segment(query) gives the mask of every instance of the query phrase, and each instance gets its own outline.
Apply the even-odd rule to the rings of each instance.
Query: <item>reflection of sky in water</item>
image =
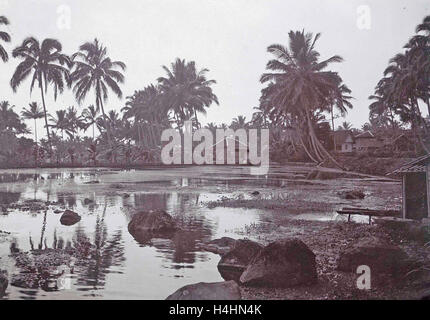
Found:
[[[86,238],[97,249],[91,259],[76,267],[72,278],[71,289],[52,292],[8,287],[9,299],[26,298],[53,299],[99,298],[114,299],[163,299],[180,287],[192,283],[222,281],[216,267],[220,256],[199,249],[199,243],[224,236],[236,238],[243,237],[236,231],[242,231],[245,226],[267,222],[271,215],[263,216],[263,210],[218,207],[210,210],[201,202],[217,200],[224,195],[250,197],[250,192],[278,186],[277,192],[261,195],[267,199],[285,199],[305,196],[305,202],[312,194],[313,200],[330,203],[334,201],[340,205],[351,205],[350,201],[340,200],[334,191],[354,187],[364,187],[375,192],[360,203],[365,206],[384,205],[399,201],[396,191],[400,192],[400,183],[394,188],[386,189],[383,182],[345,179],[311,182],[305,179],[311,168],[293,167],[272,168],[268,176],[249,176],[249,169],[241,167],[194,167],[163,170],[132,170],[126,171],[95,169],[50,169],[0,170],[0,205],[27,200],[58,201],[57,205],[45,212],[35,213],[16,210],[6,215],[0,215],[0,229],[12,232],[11,236],[17,247],[24,251],[40,247],[45,248],[73,246],[76,239]],[[174,216],[181,229],[168,239],[157,238],[143,240],[139,244],[129,233],[127,227],[134,210],[162,209]],[[79,213],[83,220],[71,227],[62,226],[59,221],[60,215],[54,214],[53,209],[69,208]],[[0,242],[0,269],[7,269],[9,273],[17,272],[14,259],[9,257],[10,243]],[[295,219],[314,220],[332,220],[347,219],[334,213],[306,213],[290,216]],[[94,203],[84,204],[84,198],[92,199]],[[235,192],[239,184],[242,191]]]
[[[208,209],[199,202],[219,199],[218,195],[209,193],[179,193],[175,191],[160,193],[130,192],[129,198],[122,195],[128,190],[115,190],[111,193],[81,191],[78,186],[96,177],[93,175],[76,173],[72,175],[65,173],[30,175],[15,177],[8,177],[6,183],[14,181],[2,189],[8,192],[16,192],[22,201],[34,199],[45,201],[57,201],[59,204],[46,212],[34,213],[15,210],[6,215],[0,215],[0,229],[9,231],[16,246],[23,251],[40,248],[52,248],[60,243],[64,246],[71,245],[78,237],[85,237],[94,245],[99,244],[98,255],[81,266],[76,266],[71,283],[71,289],[54,292],[26,289],[9,286],[9,299],[36,297],[40,299],[85,298],[130,299],[162,299],[183,285],[202,281],[209,282],[222,280],[216,268],[220,256],[199,249],[199,243],[223,236],[239,237],[233,232],[257,220],[259,215],[256,210],[246,210],[223,208]],[[182,228],[170,239],[151,239],[148,243],[140,244],[128,233],[127,226],[134,210],[150,210],[163,209],[175,217]],[[61,215],[53,212],[55,208],[70,208],[82,215],[82,220],[76,225],[69,227],[61,225],[59,221]],[[1,268],[11,273],[17,273],[13,258],[9,257],[10,243],[0,243]],[[190,180],[181,178],[173,180],[174,185],[187,187]],[[94,199],[94,204],[84,205],[84,198]]]

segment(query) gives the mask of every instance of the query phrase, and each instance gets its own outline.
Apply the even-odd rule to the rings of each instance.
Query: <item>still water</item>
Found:
[[[161,175],[140,171],[123,172],[91,169],[87,170],[48,170],[16,172],[3,172],[0,176],[0,202],[5,207],[17,202],[30,204],[36,200],[54,203],[47,209],[33,210],[22,207],[9,209],[7,214],[0,214],[0,230],[8,230],[10,241],[0,241],[0,269],[6,270],[10,276],[29,271],[19,267],[11,252],[27,252],[33,249],[49,250],[76,246],[79,240],[85,239],[94,248],[89,258],[70,269],[62,276],[60,290],[49,290],[36,285],[30,288],[17,284],[9,285],[7,299],[163,299],[179,288],[189,283],[223,281],[217,270],[218,255],[200,249],[200,243],[224,236],[239,237],[235,231],[259,220],[261,213],[257,210],[243,210],[224,208],[208,209],[203,202],[218,199],[223,192],[234,193],[234,187],[215,181],[215,186],[206,192],[203,188],[192,188],[193,184],[209,184],[198,179],[184,177],[174,173]],[[170,239],[154,238],[144,243],[137,242],[128,231],[127,227],[134,212],[151,209],[162,209],[172,215],[179,224],[180,230]],[[60,214],[53,211],[70,209],[80,214],[82,218],[80,222],[72,226],[65,226],[60,223]]]

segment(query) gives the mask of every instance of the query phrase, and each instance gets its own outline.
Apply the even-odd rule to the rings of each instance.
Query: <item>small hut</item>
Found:
[[[410,219],[420,220],[424,218],[430,218],[430,155],[426,155],[409,162],[404,165],[390,174],[402,174],[402,196],[403,218]]]

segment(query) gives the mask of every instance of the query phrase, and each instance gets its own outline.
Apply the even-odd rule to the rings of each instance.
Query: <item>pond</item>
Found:
[[[19,281],[11,281],[4,299],[164,299],[182,286],[193,283],[223,281],[217,269],[219,256],[201,249],[201,243],[225,236],[242,238],[240,230],[249,225],[267,222],[269,216],[267,210],[221,207],[209,208],[204,203],[218,200],[227,195],[231,197],[247,197],[254,188],[276,190],[294,182],[297,184],[290,190],[313,188],[327,189],[324,185],[300,183],[310,169],[302,166],[292,169],[271,168],[269,176],[250,176],[246,167],[227,168],[196,167],[188,168],[134,170],[126,171],[102,169],[48,169],[6,170],[0,171],[0,203],[4,211],[0,216],[0,229],[8,232],[7,241],[0,241],[0,268]],[[133,214],[139,211],[156,209],[165,211],[173,216],[180,228],[172,237],[135,240],[127,228]],[[82,247],[82,243],[92,248],[85,259],[77,260],[66,255],[68,269],[62,271],[56,287],[41,284],[40,279],[45,271],[30,258],[18,259],[16,253],[36,252],[49,253],[54,250]],[[81,216],[81,220],[73,226],[65,226],[60,223],[61,212],[66,209],[73,210]],[[303,212],[307,220],[310,215],[318,220],[333,218],[333,212],[315,214]],[[30,274],[38,274],[40,278],[32,279],[30,286],[23,281]],[[55,266],[62,269],[62,261],[56,261]]]

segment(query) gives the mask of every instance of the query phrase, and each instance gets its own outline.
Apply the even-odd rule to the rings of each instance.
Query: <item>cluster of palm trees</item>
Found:
[[[390,60],[389,65],[384,72],[384,76],[377,84],[374,95],[368,97],[374,101],[370,106],[370,120],[377,120],[394,129],[399,126],[398,119],[401,123],[409,125],[423,149],[430,154],[430,124],[429,119],[425,119],[420,109],[420,105],[427,106],[429,116],[430,118],[430,16],[427,16],[416,28],[416,33],[407,43],[404,47],[404,52],[397,54]]]
[[[198,118],[199,113],[205,114],[208,107],[213,103],[218,104],[218,99],[211,88],[216,81],[207,79],[207,69],[198,70],[194,61],[186,61],[178,58],[170,67],[163,66],[166,75],[157,79],[156,84],[152,84],[128,97],[125,105],[121,110],[122,114],[106,110],[106,102],[110,93],[122,99],[123,93],[120,85],[124,83],[125,62],[115,61],[108,56],[107,48],[97,39],[82,44],[74,54],[68,55],[63,52],[61,43],[57,40],[48,38],[41,41],[33,37],[28,37],[12,51],[12,57],[20,60],[9,82],[15,93],[26,79],[31,79],[29,89],[31,93],[35,87],[40,91],[41,107],[34,101],[22,113],[23,119],[35,121],[35,141],[37,145],[36,120],[44,119],[48,152],[52,153],[53,146],[51,137],[55,131],[61,133],[61,140],[66,136],[72,141],[80,130],[86,131],[91,126],[93,142],[96,143],[96,127],[100,133],[97,141],[111,148],[127,141],[134,140],[137,145],[150,148],[159,146],[161,142],[160,136],[162,130],[175,124],[178,129],[182,129],[185,121],[191,120],[196,127],[200,126]],[[46,97],[48,89],[52,90],[54,100],[69,87],[71,89],[79,106],[85,101],[90,92],[94,93],[94,104],[85,109],[79,114],[75,107],[56,111],[52,116],[47,112]],[[5,63],[8,59],[8,54],[0,42],[0,56]],[[10,42],[11,38],[6,32],[0,32],[0,40]],[[9,24],[8,18],[0,16],[0,26]]]

